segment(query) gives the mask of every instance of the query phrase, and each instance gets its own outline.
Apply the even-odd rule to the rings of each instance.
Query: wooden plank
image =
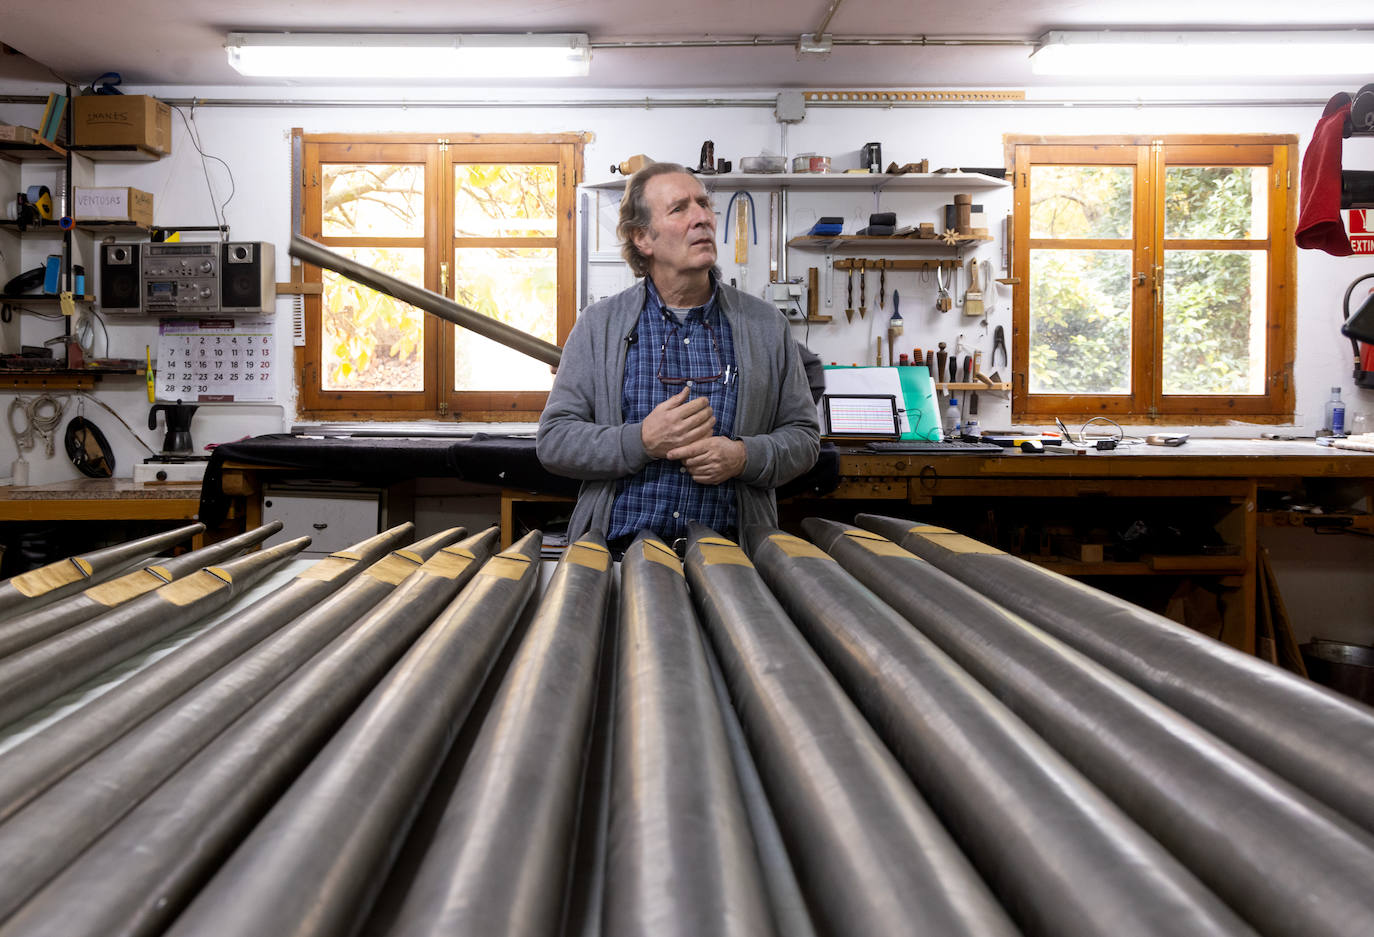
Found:
[[[1255,645],[1255,655],[1273,664],[1278,665],[1278,660],[1266,576],[1256,576],[1258,594],[1255,627],[1256,636]]]
[[[902,500],[908,498],[908,486],[906,480],[886,478],[843,478],[834,490],[823,497],[827,499],[879,499]]]
[[[1243,572],[1247,562],[1243,556],[1168,555],[1149,555],[1141,558],[1150,569],[1160,572],[1183,573],[1230,573],[1235,574]]]
[[[1261,547],[1258,551],[1259,569],[1257,579],[1262,585],[1263,592],[1267,593],[1268,603],[1266,611],[1274,641],[1278,663],[1285,668],[1305,678],[1309,676],[1293,630],[1291,619],[1287,612],[1266,548]]]
[[[193,498],[119,499],[0,500],[0,521],[92,521],[115,520],[169,520],[194,518],[199,509],[199,490]]]
[[[917,463],[910,469],[908,482],[912,493],[923,496],[1037,498],[1068,498],[1235,497],[1244,496],[1243,486],[1223,481],[1191,483],[1169,480],[1043,479],[1024,479],[947,477],[937,468],[934,475],[922,472],[923,466],[931,463]],[[966,460],[971,457],[952,457]]]
[[[275,286],[277,295],[322,295],[322,282],[277,282]]]

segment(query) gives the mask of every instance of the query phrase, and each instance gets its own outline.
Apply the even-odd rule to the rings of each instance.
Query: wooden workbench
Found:
[[[128,478],[99,479],[83,478],[24,487],[0,486],[0,522],[99,522],[192,521],[198,516],[200,500],[200,484],[139,484]],[[193,549],[206,544],[205,534],[197,534],[191,541]]]
[[[841,485],[826,500],[891,503],[891,514],[925,520],[942,508],[946,521],[951,513],[963,514],[965,532],[975,534],[986,510],[1014,506],[1031,511],[1063,511],[1065,521],[1085,527],[1127,501],[1160,524],[1178,522],[1210,525],[1222,543],[1216,552],[1190,554],[1147,554],[1127,560],[1087,560],[1031,547],[1017,553],[1039,565],[1078,577],[1162,576],[1206,578],[1225,594],[1222,639],[1253,653],[1255,645],[1258,528],[1264,524],[1260,493],[1287,490],[1318,480],[1352,483],[1362,489],[1368,505],[1374,505],[1374,454],[1319,446],[1312,441],[1195,439],[1178,448],[1138,445],[1107,451],[1032,454],[1015,451],[999,456],[878,454],[857,448],[840,450]],[[1304,523],[1287,512],[1273,523]],[[1355,524],[1369,529],[1368,516]]]
[[[1198,577],[1225,594],[1223,639],[1248,650],[1254,648],[1260,491],[1289,488],[1314,479],[1352,482],[1374,491],[1374,454],[1316,446],[1314,442],[1194,438],[1180,448],[1137,446],[1078,454],[1027,454],[1015,451],[999,456],[876,454],[860,448],[838,449],[838,484],[827,494],[806,493],[791,499],[781,508],[784,527],[809,514],[850,520],[860,510],[943,523],[975,536],[991,511],[1012,519],[1016,509],[1036,506],[1039,521],[1058,511],[1069,524],[1113,511],[1126,502],[1148,520],[1203,518],[1221,547],[1216,553],[1165,551],[1123,559],[1068,558],[1042,543],[1012,552],[1056,571],[1102,583],[1112,577]],[[571,485],[544,472],[534,458],[532,440],[483,455],[484,471],[476,474],[462,456],[466,446],[437,440],[388,440],[384,463],[407,477],[458,478],[499,495],[502,541],[508,545],[522,527],[541,526],[553,515],[566,512]],[[253,448],[222,465],[222,494],[239,505],[250,526],[258,522],[261,486],[302,460],[263,459]],[[307,470],[321,477],[352,467],[351,446],[378,446],[376,441],[323,440],[315,442],[321,462]],[[268,439],[267,454],[303,443]],[[444,450],[445,460],[436,461],[435,446]],[[205,483],[219,474],[213,462]]]
[[[199,508],[200,484],[139,484],[128,478],[84,478],[23,487],[0,486],[0,521],[107,520],[161,520],[194,519]]]
[[[1160,524],[1181,520],[1211,528],[1219,542],[1217,552],[1151,553],[1124,560],[1069,557],[1038,543],[1013,552],[1038,565],[1099,584],[1113,577],[1196,577],[1217,587],[1224,596],[1222,640],[1254,652],[1259,526],[1303,523],[1303,517],[1287,513],[1261,514],[1260,492],[1287,489],[1318,479],[1356,483],[1374,505],[1374,454],[1318,446],[1312,441],[1195,439],[1178,448],[1141,445],[1073,454],[1008,452],[999,456],[928,454],[877,454],[862,448],[839,448],[839,487],[822,497],[797,497],[780,507],[784,528],[811,514],[850,520],[858,510],[940,523],[985,540],[988,514],[1062,515],[1066,523],[1087,526],[1127,502]],[[550,510],[546,503],[570,499],[506,488],[501,494],[502,542],[516,538],[522,512],[532,516]],[[1370,530],[1370,517],[1363,517],[1354,525]]]

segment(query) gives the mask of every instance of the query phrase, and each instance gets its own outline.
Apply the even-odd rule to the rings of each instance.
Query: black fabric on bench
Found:
[[[580,482],[548,472],[536,458],[534,438],[478,435],[467,438],[323,437],[271,434],[218,446],[213,452],[204,477],[199,514],[201,521],[212,527],[224,521],[230,499],[223,492],[223,464],[230,462],[274,467],[273,480],[320,479],[350,481],[382,487],[417,478],[454,478],[473,483],[572,497],[576,497]],[[778,489],[779,497],[826,494],[838,485],[838,453],[832,445],[824,444],[816,465],[807,473]]]

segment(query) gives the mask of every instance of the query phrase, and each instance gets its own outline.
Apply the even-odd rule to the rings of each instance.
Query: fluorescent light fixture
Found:
[[[226,44],[229,64],[243,75],[296,78],[476,78],[585,77],[589,71],[590,48],[587,34],[485,34],[273,33],[230,32]]]
[[[1374,62],[1374,30],[1202,31],[1109,31],[1049,31],[1042,36],[1030,59],[1033,73],[1047,75],[1163,77],[1227,77],[1368,75]]]

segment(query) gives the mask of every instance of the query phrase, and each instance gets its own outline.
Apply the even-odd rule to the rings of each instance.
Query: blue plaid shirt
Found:
[[[705,306],[695,307],[681,323],[665,308],[651,280],[647,282],[647,299],[637,324],[637,339],[627,350],[621,405],[625,423],[641,423],[655,406],[682,390],[682,383],[663,384],[659,377],[678,378],[713,378],[693,382],[690,399],[705,394],[715,415],[714,435],[730,437],[733,433],[738,385],[732,330],[720,309],[715,289]],[[662,459],[653,461],[635,475],[619,480],[612,508],[608,539],[635,534],[647,528],[669,541],[686,535],[688,522],[694,520],[722,533],[736,526],[736,506],[733,480],[714,486],[699,485],[680,463]]]

